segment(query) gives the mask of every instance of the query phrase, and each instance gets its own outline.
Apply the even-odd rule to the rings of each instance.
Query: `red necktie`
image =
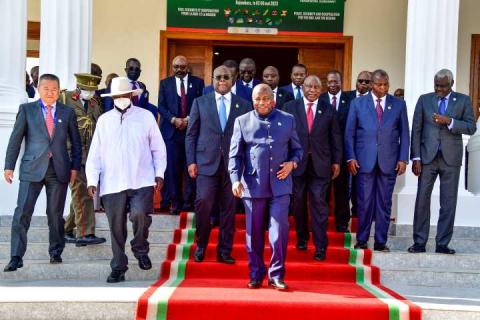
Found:
[[[377,99],[376,110],[378,122],[381,123],[382,121],[383,114],[383,110],[381,106],[381,99]]]
[[[337,100],[336,96],[333,96],[332,98],[332,102],[331,104],[332,106],[336,111],[337,107]]]
[[[132,99],[133,105],[138,107],[139,105],[139,97],[137,96],[132,96]],[[132,89],[134,90],[137,89],[137,86],[135,81],[131,81],[132,85]]]
[[[181,117],[184,118],[187,116],[187,98],[185,92],[184,79],[180,79],[181,83],[180,83],[181,101]]]
[[[307,111],[307,124],[309,132],[310,134],[313,125],[313,121],[314,119],[312,107],[313,107],[314,103],[313,103],[309,102],[311,103],[307,103],[308,108]]]
[[[45,122],[46,120],[46,125],[50,138],[52,138],[54,130],[54,121],[52,113],[52,106],[47,105],[46,108],[46,117]]]

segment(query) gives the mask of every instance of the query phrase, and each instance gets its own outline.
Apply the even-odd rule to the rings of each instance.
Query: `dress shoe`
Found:
[[[121,271],[113,270],[107,279],[107,283],[117,283],[123,281],[125,281],[125,272],[127,271]]]
[[[389,247],[384,244],[374,244],[374,251],[386,252],[390,252],[390,251]]]
[[[147,256],[149,255],[142,255],[137,258],[138,260],[139,267],[143,270],[148,270],[152,268],[152,264],[150,258]]]
[[[426,252],[425,245],[415,244],[411,246],[410,246],[407,251],[410,253],[422,253]]]
[[[170,211],[170,206],[169,204],[167,205],[161,205],[159,209],[157,210],[160,212],[161,212],[165,213]]]
[[[217,261],[221,263],[229,264],[233,264],[235,263],[235,259],[229,254],[224,253],[222,254],[218,254],[217,257]]]
[[[99,244],[106,242],[106,239],[102,237],[97,237],[94,235],[87,235],[83,237],[76,240],[76,247]]]
[[[276,278],[272,278],[270,279],[269,280],[269,285],[278,290],[287,290],[288,288],[288,287],[284,281],[283,280],[283,279]]]
[[[74,234],[72,233],[65,233],[64,238],[66,243],[76,243],[77,240]]]
[[[349,227],[343,226],[338,226],[337,228],[336,226],[336,230],[337,232],[346,233],[350,233],[349,229],[347,228]]]
[[[354,249],[368,249],[368,245],[367,242],[360,241],[356,241],[358,242],[354,245]]]
[[[456,252],[455,250],[450,248],[447,246],[443,246],[438,245],[436,248],[435,252],[437,253],[448,254],[455,254]]]
[[[315,252],[314,256],[314,260],[319,261],[324,261],[326,258],[326,250],[324,249],[320,250],[319,250]]]
[[[262,281],[258,280],[256,280],[252,279],[247,285],[248,288],[251,289],[256,289],[261,288],[262,285]]]
[[[306,251],[307,249],[307,241],[302,240],[298,240],[296,245],[296,249],[302,251]]]
[[[203,248],[197,247],[194,253],[194,261],[197,262],[202,262],[204,260],[205,254],[205,250]]]
[[[189,212],[190,212],[194,211],[194,207],[193,203],[189,202],[185,202],[182,207],[182,211]]]
[[[180,209],[175,208],[171,208],[170,211],[170,215],[179,215],[180,213]]]
[[[55,255],[50,257],[50,264],[58,264],[62,263],[62,259],[60,255]]]
[[[23,261],[20,257],[16,256],[13,256],[7,266],[5,266],[4,271],[5,272],[10,272],[15,271],[19,268],[22,268],[23,266]]]

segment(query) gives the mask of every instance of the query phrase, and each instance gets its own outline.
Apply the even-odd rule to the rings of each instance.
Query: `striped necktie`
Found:
[[[52,113],[52,108],[54,108],[50,105],[47,105],[46,108],[46,116],[45,120],[48,133],[50,137],[51,138],[52,138],[54,131],[54,121]]]

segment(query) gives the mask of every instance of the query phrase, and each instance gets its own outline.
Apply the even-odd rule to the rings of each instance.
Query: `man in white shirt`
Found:
[[[100,181],[100,194],[108,219],[111,232],[113,257],[111,261],[112,271],[106,281],[110,283],[124,281],[128,263],[128,259],[125,253],[125,244],[127,236],[126,216],[128,206],[130,210],[129,218],[132,223],[134,236],[130,244],[141,269],[148,270],[152,266],[149,257],[148,229],[152,220],[150,215],[153,211],[153,200],[154,188],[162,189],[163,179],[166,166],[166,151],[165,144],[156,122],[148,111],[133,105],[132,97],[141,93],[141,89],[132,89],[128,79],[124,77],[119,77],[112,80],[110,93],[104,94],[113,97],[115,108],[101,116],[98,121],[86,164],[87,185],[90,196],[94,197],[97,191],[96,187]]]

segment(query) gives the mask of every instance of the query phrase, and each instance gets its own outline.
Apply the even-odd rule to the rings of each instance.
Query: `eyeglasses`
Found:
[[[371,80],[362,79],[358,79],[357,82],[359,82],[361,84],[370,84]]]
[[[231,79],[231,76],[229,75],[217,75],[213,77],[216,81],[219,81],[223,79],[223,80],[227,80],[227,81]]]

